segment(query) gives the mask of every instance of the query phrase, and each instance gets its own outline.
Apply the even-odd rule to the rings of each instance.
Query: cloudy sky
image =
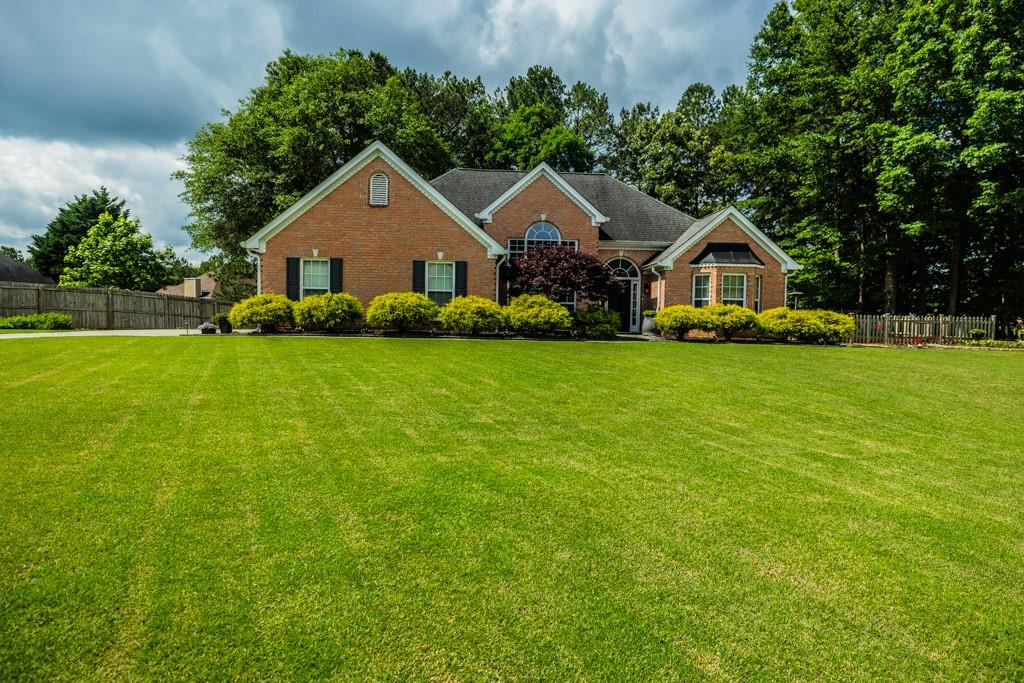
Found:
[[[581,79],[607,92],[616,108],[644,99],[671,107],[687,84],[700,80],[721,87],[744,79],[747,50],[772,0],[441,0],[419,3],[385,0],[370,2],[288,2],[273,0],[196,0],[161,3],[130,0],[0,2],[0,243],[22,248],[68,199],[104,184],[121,197],[157,239],[194,258],[182,229],[188,212],[176,197],[182,188],[168,177],[179,165],[184,141],[262,81],[264,66],[284,49],[320,54],[340,47],[382,51],[396,66],[482,77],[490,90],[534,64],[552,65],[568,83]]]

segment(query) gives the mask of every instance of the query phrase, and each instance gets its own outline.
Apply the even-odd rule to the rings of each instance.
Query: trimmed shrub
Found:
[[[704,317],[701,329],[712,331],[728,340],[732,338],[736,333],[753,329],[757,320],[756,314],[750,309],[735,304],[716,304],[702,308]]]
[[[511,328],[518,333],[526,335],[535,334],[549,334],[559,330],[571,328],[573,321],[572,317],[565,307],[542,295],[535,295],[525,294],[512,299],[505,310]]]
[[[654,324],[661,333],[674,332],[679,340],[683,339],[690,330],[697,329],[705,329],[707,325],[707,316],[704,308],[697,308],[691,305],[673,305],[658,311],[654,316]]]
[[[22,315],[0,318],[0,329],[52,330],[68,330],[73,329],[73,319],[68,315],[60,313],[45,313],[41,314]]]
[[[973,328],[968,331],[969,337],[973,340],[977,340],[984,339],[987,335],[986,330],[979,328]]]
[[[295,324],[305,330],[337,332],[347,328],[363,316],[363,310],[361,304],[357,298],[350,294],[342,292],[308,296],[293,304],[293,315]]]
[[[443,328],[462,334],[476,335],[481,332],[493,332],[504,328],[507,324],[507,319],[504,312],[499,304],[491,300],[473,295],[457,297],[441,308],[438,317]]]
[[[824,330],[824,334],[820,337],[820,341],[824,343],[834,344],[849,338],[853,335],[856,325],[852,316],[827,310],[816,310],[811,312],[817,316]]]
[[[574,315],[574,328],[578,335],[590,339],[607,339],[614,338],[618,332],[621,324],[621,318],[618,312],[602,307],[596,306],[587,310],[577,310]]]
[[[261,294],[241,300],[231,308],[228,319],[234,328],[256,328],[263,332],[272,331],[284,325],[292,322],[293,302],[283,295],[277,294]]]
[[[401,331],[431,327],[433,322],[438,315],[438,306],[423,294],[411,292],[394,292],[379,295],[371,301],[366,311],[366,324],[370,327],[380,329],[393,329]]]
[[[791,336],[794,322],[791,320],[790,315],[793,311],[786,307],[777,307],[762,311],[757,317],[756,328],[759,335],[781,339],[785,340]]]
[[[794,310],[782,307],[765,310],[757,317],[757,329],[760,334],[781,339],[795,339],[811,343],[836,343],[851,336],[855,328],[855,322],[851,316],[826,310]]]

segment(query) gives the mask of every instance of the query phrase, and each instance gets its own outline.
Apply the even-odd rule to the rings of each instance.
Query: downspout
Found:
[[[506,262],[508,257],[507,254],[502,256],[496,263],[495,272],[495,302],[500,304],[500,271],[502,264]]]
[[[659,271],[652,267],[651,273],[657,277],[656,281],[658,284],[658,299],[656,311],[662,310],[663,306],[663,299],[664,297],[662,289],[662,279],[661,275]]]

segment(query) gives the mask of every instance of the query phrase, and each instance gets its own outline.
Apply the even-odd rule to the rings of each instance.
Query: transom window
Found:
[[[627,259],[623,258],[619,258],[609,261],[606,265],[616,278],[627,279],[632,279],[639,278],[639,270],[636,265]]]
[[[723,304],[733,304],[741,306],[746,306],[745,296],[746,292],[746,274],[731,274],[727,273],[722,275],[722,295],[721,300]]]
[[[696,307],[702,307],[710,305],[710,273],[698,273],[693,275],[692,300],[692,305]]]
[[[301,298],[308,296],[328,293],[330,284],[329,260],[325,259],[302,259],[301,264]]]
[[[426,295],[440,307],[453,300],[455,288],[455,262],[427,262],[426,267]]]
[[[545,222],[538,222],[529,227],[526,233],[526,240],[537,242],[543,241],[550,242],[561,242],[561,236],[560,232],[553,224]]]
[[[386,206],[389,202],[389,181],[388,176],[383,173],[375,173],[370,177],[369,200],[369,204],[375,206]]]

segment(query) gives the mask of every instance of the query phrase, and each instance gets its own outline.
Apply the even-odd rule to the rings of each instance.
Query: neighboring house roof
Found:
[[[16,282],[42,284],[53,284],[52,280],[28,265],[4,255],[0,254],[0,282]]]
[[[716,265],[750,265],[763,266],[764,262],[754,253],[746,243],[708,243],[705,247],[689,264],[694,265],[709,266]]]
[[[219,286],[217,282],[210,273],[204,273],[198,276],[201,280],[202,297],[208,297],[213,295],[217,290]],[[185,296],[185,281],[179,283],[168,285],[156,291],[155,293],[172,295]]]
[[[783,271],[798,270],[803,268],[761,231],[734,206],[728,206],[696,221],[665,250],[645,264],[645,268],[653,268],[672,269],[677,258],[700,241],[725,220],[730,219],[764,249],[779,261]]]
[[[563,172],[556,175],[606,219],[600,223],[600,240],[658,243],[659,247],[669,244],[695,222],[694,218],[647,195],[634,188],[603,173],[585,173]],[[530,172],[456,168],[432,180],[431,184],[468,216],[486,215],[488,209],[517,186],[525,186],[524,180],[531,174],[538,173],[538,168]]]
[[[244,248],[261,252],[265,250],[266,242],[300,216],[375,158],[382,158],[431,201],[487,248],[488,256],[494,257],[506,254],[506,250],[464,213],[380,141],[376,141],[367,147],[325,180],[272,220],[265,226],[242,243]]]

